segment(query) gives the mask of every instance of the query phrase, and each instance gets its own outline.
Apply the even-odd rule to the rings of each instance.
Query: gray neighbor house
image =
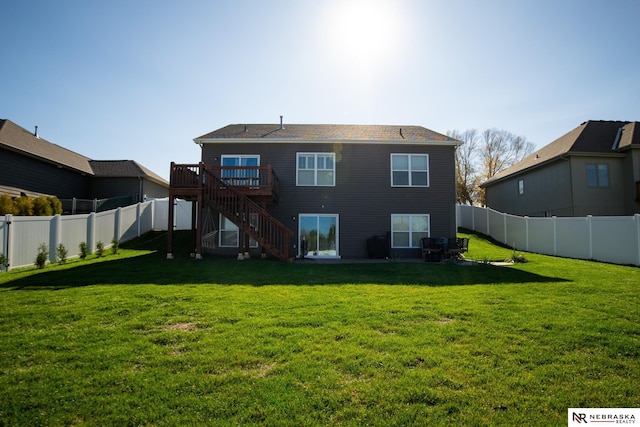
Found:
[[[640,212],[640,123],[625,121],[587,121],[516,164],[480,185],[485,191],[486,206],[501,212],[515,215],[537,217],[552,216],[575,217],[591,215],[596,216],[629,216]]]
[[[15,196],[23,194],[34,196],[44,195],[57,197],[63,201],[65,212],[69,214],[66,199],[111,199],[113,206],[103,205],[112,208],[142,201],[146,198],[167,198],[169,183],[159,176],[133,160],[94,160],[47,141],[34,132],[29,131],[6,119],[0,119],[0,192]]]
[[[298,257],[321,259],[381,257],[421,257],[420,238],[425,237],[452,237],[456,236],[455,150],[462,142],[420,126],[283,124],[238,124],[230,125],[193,139],[202,149],[201,163],[194,165],[172,165],[170,199],[183,198],[196,201],[193,212],[203,212],[193,227],[195,231],[195,253],[198,258],[203,248],[222,254],[238,254],[239,258],[269,253],[282,259]],[[172,236],[169,232],[168,258],[172,258]]]

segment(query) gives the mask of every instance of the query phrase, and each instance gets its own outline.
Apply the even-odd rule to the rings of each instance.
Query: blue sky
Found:
[[[281,114],[285,123],[326,123],[420,125],[436,131],[500,128],[526,137],[539,148],[588,120],[640,120],[640,57],[638,53],[640,0],[275,0],[271,1],[57,0],[0,0],[0,83],[0,116],[31,130],[37,124],[41,137],[96,160],[134,159],[167,179],[170,162],[197,163],[201,157],[193,138],[231,123],[278,123]]]

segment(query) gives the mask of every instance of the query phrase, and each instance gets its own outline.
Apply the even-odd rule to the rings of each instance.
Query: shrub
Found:
[[[89,251],[88,246],[86,243],[87,242],[81,242],[79,245],[80,255],[79,253],[80,259],[85,260],[88,255]]]
[[[16,213],[16,208],[14,200],[7,194],[0,194],[0,215],[4,215],[9,214],[15,215]]]
[[[39,246],[38,251],[38,253],[36,257],[35,264],[39,269],[43,269],[45,267],[48,257],[48,249],[47,244],[43,243]]]
[[[112,245],[111,249],[113,254],[117,254],[119,249],[119,244],[118,240],[114,237],[112,240]]]
[[[33,214],[36,216],[53,216],[53,210],[51,206],[50,202],[48,198],[44,196],[39,196],[33,200]]]
[[[62,203],[57,197],[53,196],[48,198],[50,204],[54,215],[57,214],[62,214],[63,210],[62,205]]]
[[[57,248],[57,254],[58,262],[61,264],[65,264],[67,260],[68,251],[62,243],[60,243]]]
[[[8,265],[8,261],[4,254],[0,253],[0,271],[5,271]]]
[[[21,196],[15,199],[14,198],[16,210],[16,215],[21,216],[33,216],[34,210],[34,203],[33,198],[25,196]]]
[[[96,252],[95,252],[97,257],[102,257],[104,253],[104,246],[103,242],[99,241],[98,241],[96,245]]]
[[[520,263],[527,263],[528,261],[524,254],[516,253],[515,249],[514,248],[512,256],[506,260],[507,262]]]

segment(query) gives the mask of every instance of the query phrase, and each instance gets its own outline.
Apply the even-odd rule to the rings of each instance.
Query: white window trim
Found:
[[[336,234],[335,238],[336,254],[335,256],[330,256],[314,255],[310,252],[304,257],[309,258],[334,259],[341,259],[340,252],[339,244],[340,240],[340,221],[339,214],[323,213],[302,213],[298,215],[298,238],[300,241],[301,229],[301,217],[309,216],[314,217],[334,217],[336,221]],[[301,250],[301,246],[299,250]]]
[[[336,157],[334,152],[296,152],[296,186],[305,187],[334,187],[336,182]],[[303,156],[307,156],[314,155],[314,184],[307,184],[309,185],[299,183],[300,159],[301,154]],[[318,155],[329,156],[332,158],[333,169],[322,169],[322,171],[327,171],[331,170],[333,180],[332,184],[328,185],[324,185],[318,184],[318,176],[317,159]],[[304,169],[307,170],[312,170],[310,169]]]
[[[412,221],[411,218],[417,216],[423,217],[427,217],[427,226],[428,228],[427,233],[427,237],[430,237],[431,233],[430,214],[391,214],[391,228],[390,226],[391,234],[391,247],[395,249],[415,249],[420,247],[418,246],[398,246],[394,245],[394,231],[393,227],[394,223],[394,217],[399,216],[409,216],[409,230],[407,231],[409,234],[409,245],[412,241],[412,235],[414,231],[411,228]],[[405,231],[398,231],[401,232],[405,232]],[[415,231],[418,232],[423,232],[421,231]]]
[[[430,161],[429,154],[425,153],[390,153],[390,175],[391,187],[403,187],[405,188],[410,187],[425,188],[430,187]],[[411,156],[425,156],[427,161],[427,167],[426,171],[427,175],[427,185],[415,185],[411,183]],[[394,173],[393,162],[393,156],[408,156],[409,160],[407,173],[408,171],[409,185],[402,185],[394,184],[393,173]]]

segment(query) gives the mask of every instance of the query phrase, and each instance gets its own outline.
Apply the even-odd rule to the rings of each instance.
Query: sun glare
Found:
[[[393,50],[401,41],[400,10],[402,2],[383,0],[344,0],[328,3],[322,23],[322,37],[326,42],[326,46],[333,61],[338,61],[342,66],[346,65],[360,69],[365,68],[374,68],[378,69],[393,60]]]

